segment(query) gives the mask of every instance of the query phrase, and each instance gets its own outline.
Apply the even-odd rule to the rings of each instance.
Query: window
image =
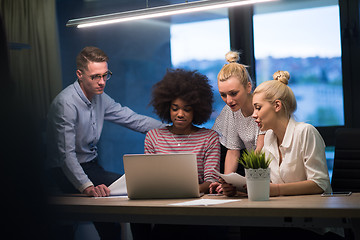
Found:
[[[287,70],[291,76],[289,84],[296,96],[298,107],[294,114],[297,121],[307,122],[318,127],[344,126],[344,109],[342,75],[339,8],[336,1],[330,0],[323,1],[291,1],[270,5],[256,5],[253,18],[254,38],[254,47],[257,84],[272,79],[272,74],[278,70]],[[329,145],[326,149],[326,156],[330,179],[332,174],[334,154],[334,147]]]
[[[202,74],[206,75],[209,79],[214,91],[214,103],[213,107],[215,111],[212,115],[210,120],[201,127],[212,128],[217,115],[218,116],[225,104],[221,99],[218,93],[217,80],[217,74],[225,63],[225,55],[230,49],[229,26],[228,16],[209,20],[175,24],[171,24],[171,59],[173,68],[184,68],[190,70],[197,70]]]
[[[306,122],[318,127],[327,126],[340,126],[344,125],[344,111],[342,79],[340,31],[339,9],[338,5],[311,7],[301,6],[301,9],[295,9],[290,6],[283,5],[281,10],[278,10],[264,13],[255,8],[255,13],[253,18],[254,28],[254,46],[256,65],[256,78],[258,84],[264,81],[272,79],[272,74],[278,70],[288,70],[291,76],[289,85],[293,90],[297,100],[298,106],[295,116],[296,120]]]

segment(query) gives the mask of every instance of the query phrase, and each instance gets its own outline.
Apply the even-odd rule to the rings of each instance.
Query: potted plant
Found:
[[[269,165],[272,159],[266,158],[265,153],[261,152],[256,152],[253,150],[251,151],[245,151],[239,160],[238,159],[239,163],[243,165],[245,169],[245,173],[247,189],[248,196],[249,200],[254,201],[260,201],[269,200],[270,184],[270,170]]]

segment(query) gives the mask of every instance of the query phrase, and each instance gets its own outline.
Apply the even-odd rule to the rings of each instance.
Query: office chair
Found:
[[[336,130],[335,137],[335,153],[333,171],[331,186],[332,185],[333,192],[344,191],[360,192],[360,128],[356,129],[354,128],[342,128]]]

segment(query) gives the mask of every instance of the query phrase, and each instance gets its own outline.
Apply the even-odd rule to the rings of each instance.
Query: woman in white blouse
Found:
[[[271,172],[270,196],[289,195],[314,194],[325,192],[330,192],[331,190],[325,154],[325,144],[320,134],[312,125],[301,122],[296,122],[292,116],[297,106],[295,97],[290,87],[287,86],[290,76],[288,72],[284,71],[279,71],[273,74],[274,80],[265,82],[261,84],[255,89],[253,97],[254,112],[253,117],[262,131],[266,131],[263,150],[267,156],[272,159],[270,166]]]
[[[284,71],[278,71],[273,76],[274,80],[264,82],[255,89],[253,95],[253,99],[254,111],[252,115],[261,131],[266,131],[262,152],[272,159],[270,164],[271,172],[270,196],[291,195],[318,194],[325,192],[331,192],[331,189],[325,155],[325,145],[323,140],[316,128],[309,124],[301,122],[296,122],[293,117],[293,114],[296,109],[296,100],[291,88],[287,86],[290,76],[288,72]],[[263,229],[255,228],[242,228],[242,239],[260,239],[275,235],[277,239],[288,239],[290,234],[296,235],[297,239],[328,239],[328,237],[334,237],[330,239],[342,239],[343,233],[343,229],[328,228],[324,229],[311,229],[311,231],[293,228],[288,229],[278,228],[269,228]],[[223,193],[228,196],[232,196],[236,194],[236,190],[232,185],[222,182]]]

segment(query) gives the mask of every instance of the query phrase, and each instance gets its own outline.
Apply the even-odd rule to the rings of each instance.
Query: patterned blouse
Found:
[[[220,143],[227,148],[233,150],[237,150],[246,149],[250,150],[256,148],[257,138],[259,134],[265,134],[265,132],[260,131],[259,127],[255,121],[252,116],[246,117],[242,114],[241,109],[235,112],[233,112],[227,104],[225,106],[217,118],[212,129],[216,131],[220,136]]]

